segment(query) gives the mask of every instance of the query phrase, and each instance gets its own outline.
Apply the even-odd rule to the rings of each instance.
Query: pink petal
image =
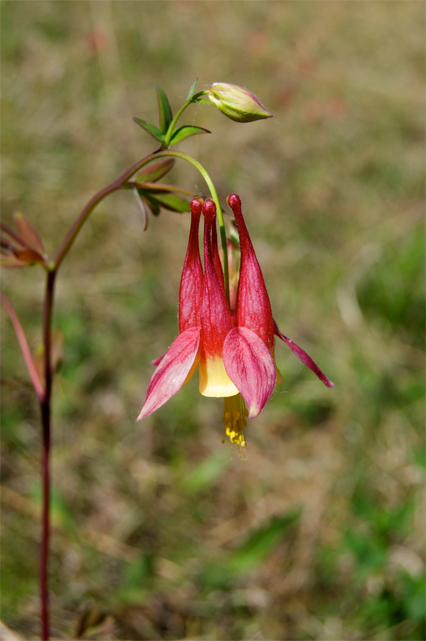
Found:
[[[177,393],[184,383],[189,372],[196,358],[198,351],[200,339],[200,328],[191,328],[186,330],[178,336],[167,351],[153,375],[149,384],[145,403],[137,419],[138,422],[150,415],[168,401],[173,395]]]
[[[259,414],[273,391],[276,377],[275,364],[270,352],[264,342],[252,331],[245,327],[231,329],[226,338],[223,350],[223,359],[226,371],[228,375],[239,391],[248,405],[249,413],[249,418],[254,418]]]
[[[309,368],[313,371],[316,375],[326,386],[330,388],[334,388],[335,384],[330,381],[320,369],[309,355],[302,349],[297,345],[290,339],[283,335],[278,328],[278,327],[274,320],[274,333],[283,340],[298,358]]]

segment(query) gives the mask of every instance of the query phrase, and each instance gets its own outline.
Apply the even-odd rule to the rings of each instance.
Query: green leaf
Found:
[[[197,84],[198,80],[198,78],[196,78],[191,87],[188,94],[187,99],[187,100],[191,100],[194,94],[195,88]]]
[[[142,188],[136,187],[139,195],[146,203],[150,208],[155,217],[159,215],[161,207],[165,209],[179,213],[190,211],[190,206],[189,202],[173,194],[156,194],[154,197],[153,193]]]
[[[208,130],[200,127],[192,126],[182,126],[174,131],[171,140],[171,144],[175,144],[188,137],[194,135],[205,133],[212,133]]]
[[[169,126],[173,119],[172,112],[168,99],[163,89],[157,85],[156,88],[158,101],[159,115],[160,125],[160,129],[163,134],[167,133]]]
[[[158,128],[154,125],[150,124],[143,120],[135,117],[133,117],[133,121],[148,132],[149,133],[156,139],[161,142],[165,141],[164,140],[164,136]]]
[[[277,545],[282,540],[289,529],[298,522],[301,513],[300,508],[287,513],[282,516],[273,518],[268,525],[259,529],[252,534],[246,542],[235,554],[231,564],[232,568],[236,571],[245,571],[250,569],[260,563]]]
[[[159,203],[160,206],[164,208],[178,213],[182,213],[186,211],[190,211],[190,206],[189,202],[177,196],[176,195],[165,195],[160,195],[156,196],[155,200]]]
[[[142,189],[137,188],[137,190],[140,196],[143,200],[149,207],[154,216],[158,216],[160,213],[160,205],[157,200],[153,197],[149,195]]]
[[[169,172],[175,164],[175,160],[173,158],[169,158],[165,160],[155,164],[150,165],[146,167],[139,171],[135,178],[136,182],[142,182],[147,183],[156,182]]]

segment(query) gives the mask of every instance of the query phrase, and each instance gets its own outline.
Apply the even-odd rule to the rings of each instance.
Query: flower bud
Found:
[[[213,83],[210,87],[208,93],[208,98],[227,117],[237,122],[250,122],[261,119],[269,118],[273,115],[266,110],[255,95],[247,89],[232,84],[224,83]]]

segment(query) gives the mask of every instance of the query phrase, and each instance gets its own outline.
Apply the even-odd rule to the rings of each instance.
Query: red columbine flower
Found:
[[[280,333],[273,319],[270,303],[264,281],[243,217],[239,196],[230,195],[228,202],[235,215],[241,245],[241,264],[235,311],[231,312],[226,299],[217,245],[216,222],[216,209],[213,201],[196,199],[191,202],[191,228],[180,288],[179,321],[179,335],[164,356],[156,362],[158,366],[149,384],[146,402],[137,420],[143,419],[160,407],[191,378],[199,362],[199,388],[201,395],[225,398],[224,422],[230,441],[245,446],[243,431],[248,419],[258,415],[269,398],[275,385],[281,383],[283,379],[275,364],[274,353],[274,334],[280,336],[306,365],[311,368],[328,387],[334,386],[304,351]],[[198,247],[198,229],[201,210],[204,215],[204,277],[202,271]]]

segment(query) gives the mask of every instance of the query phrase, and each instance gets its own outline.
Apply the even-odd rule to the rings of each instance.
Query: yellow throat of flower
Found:
[[[248,410],[240,393],[236,395],[224,398],[224,409],[223,422],[225,426],[227,436],[229,436],[231,443],[236,443],[240,447],[244,448],[246,443],[243,432],[244,428],[247,424]]]

